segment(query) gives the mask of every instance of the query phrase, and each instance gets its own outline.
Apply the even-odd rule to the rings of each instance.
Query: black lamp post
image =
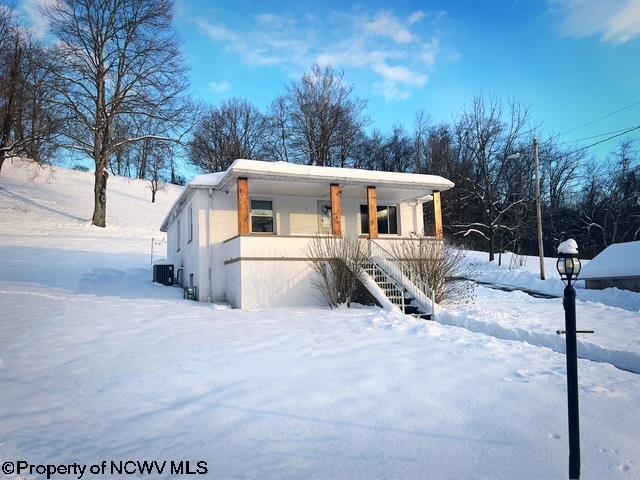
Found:
[[[573,286],[581,269],[581,265],[578,256],[578,246],[574,239],[570,239],[561,243],[558,250],[557,270],[565,284],[563,304],[565,313],[566,354],[567,376],[568,417],[569,443],[569,479],[580,479],[580,447],[579,424],[578,380],[577,363],[576,312],[575,299],[577,295]]]

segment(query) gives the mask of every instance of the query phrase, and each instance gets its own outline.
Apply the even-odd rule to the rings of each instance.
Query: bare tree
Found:
[[[474,290],[473,285],[464,279],[470,276],[471,267],[465,260],[465,255],[463,251],[455,248],[445,242],[439,242],[427,237],[421,236],[409,241],[393,243],[391,253],[395,261],[406,265],[412,273],[430,287],[434,292],[436,303],[448,303],[463,302],[470,298]]]
[[[287,101],[285,97],[279,96],[271,104],[267,118],[267,134],[265,138],[264,151],[266,158],[272,159],[278,161],[289,162],[289,147],[291,140],[291,133],[288,120]]]
[[[345,83],[342,75],[335,72],[331,66],[321,67],[315,64],[300,80],[291,83],[286,96],[290,141],[290,157],[300,163],[323,166],[343,166],[352,155],[361,130],[368,120],[362,115],[367,102],[353,97],[353,86]]]
[[[415,165],[415,150],[414,141],[401,125],[396,124],[388,136],[383,135],[380,131],[374,130],[370,136],[363,136],[358,140],[358,144],[353,153],[354,159],[353,166],[357,168],[361,168],[384,171],[403,172],[409,172],[414,171]]]
[[[2,7],[0,11],[0,60],[1,77],[0,82],[2,101],[0,105],[0,171],[6,157],[15,147],[15,140],[14,136],[16,124],[16,106],[21,86],[21,65],[23,52],[19,33],[8,8]]]
[[[357,291],[364,273],[363,262],[365,254],[363,245],[356,239],[317,236],[309,244],[307,254],[310,264],[316,274],[314,283],[320,295],[326,300],[330,307],[334,308],[345,303],[349,306]]]
[[[238,99],[230,99],[218,108],[211,109],[201,120],[195,130],[193,137],[188,144],[188,150],[191,162],[201,170],[205,172],[215,172],[225,170],[236,159],[261,157],[264,150],[265,138],[267,134],[267,119],[249,101]]]
[[[540,153],[540,160],[542,168],[542,185],[543,199],[547,206],[544,216],[545,220],[545,232],[548,236],[547,244],[556,245],[570,236],[566,229],[571,223],[567,217],[568,209],[578,188],[578,176],[580,163],[584,161],[585,151],[580,151],[573,153],[564,151],[556,142],[550,140],[541,144]]]
[[[49,162],[55,149],[53,140],[61,125],[60,112],[52,101],[53,66],[49,59],[48,51],[37,42],[32,39],[28,31],[19,27],[12,15],[11,10],[5,6],[0,6],[0,170],[6,157],[10,155],[26,157],[40,163]]]
[[[462,199],[467,206],[477,206],[479,210],[479,217],[470,222],[457,225],[456,235],[477,235],[487,240],[490,261],[494,260],[497,232],[501,230],[511,230],[515,228],[503,221],[506,214],[517,205],[530,200],[526,198],[509,198],[504,185],[504,173],[509,161],[509,154],[522,149],[526,142],[518,141],[529,118],[527,110],[514,102],[509,102],[506,114],[500,101],[494,98],[475,97],[470,108],[463,112],[456,125],[456,133],[459,145],[459,162],[463,167],[456,175],[459,181],[457,186],[466,193]],[[463,168],[466,164],[471,168]]]
[[[164,182],[165,178],[164,176],[170,164],[169,159],[173,157],[174,144],[168,143],[154,142],[151,147],[146,165],[147,173],[146,175],[150,183],[149,187],[151,192],[151,199],[152,203],[155,203],[157,192],[164,190],[165,186]]]
[[[182,96],[187,84],[186,69],[178,38],[172,28],[174,8],[172,0],[55,0],[43,9],[56,39],[56,56],[60,66],[60,85],[56,90],[58,101],[68,112],[68,128],[64,131],[67,141],[63,147],[81,152],[91,158],[95,165],[94,208],[92,223],[103,228],[106,224],[107,184],[109,161],[119,147],[147,139],[176,140],[178,136],[132,131],[128,128],[118,132],[117,123],[126,117],[135,120],[149,118],[175,125],[177,120],[184,117],[185,104]]]
[[[631,141],[625,141],[620,144],[618,151],[613,154],[605,166],[592,165],[587,171],[587,178],[584,184],[584,189],[581,207],[581,219],[589,235],[596,231],[600,239],[602,249],[616,242],[637,240],[640,230],[640,165]]]
[[[429,125],[431,122],[431,118],[425,110],[420,110],[416,115],[414,119],[414,140],[415,162],[415,172],[425,172],[427,169],[428,153]]]

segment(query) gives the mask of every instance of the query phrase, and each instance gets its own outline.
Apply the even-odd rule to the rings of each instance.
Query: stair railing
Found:
[[[376,285],[380,288],[391,303],[399,308],[402,313],[405,313],[404,291],[402,285],[395,279],[387,273],[369,256],[368,257],[362,248],[360,261],[363,269],[367,275],[369,275]],[[384,281],[380,282],[375,278],[378,277],[383,277]],[[393,295],[388,295],[390,291]]]
[[[369,240],[369,254],[374,263],[378,262],[381,268],[398,283],[404,287],[412,296],[426,308],[431,307],[432,319],[435,319],[436,312],[435,291],[430,287],[409,267],[403,262],[395,259],[393,255],[381,246],[374,240]]]

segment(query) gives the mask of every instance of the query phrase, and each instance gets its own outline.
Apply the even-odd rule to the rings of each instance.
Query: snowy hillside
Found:
[[[383,312],[376,308],[336,309],[306,308],[242,311],[182,300],[180,289],[152,284],[149,253],[151,237],[163,237],[157,229],[180,189],[173,187],[159,194],[158,203],[152,205],[146,182],[109,178],[107,229],[91,227],[92,175],[60,169],[33,177],[29,169],[5,164],[0,181],[0,460],[22,459],[35,463],[95,463],[105,460],[206,460],[210,478],[410,478],[539,479],[566,478],[568,454],[564,355],[535,344],[536,335],[518,337],[514,332],[552,331],[562,310],[558,299],[534,299],[520,292],[479,291],[475,305],[461,306],[442,316],[442,322],[467,324],[468,329]],[[640,375],[618,369],[604,359],[579,361],[583,479],[639,479],[638,448],[640,444]],[[637,337],[615,333],[595,344],[610,352],[640,348]],[[630,330],[637,321],[637,312],[593,304],[613,325],[619,312]]]
[[[151,194],[148,181],[111,176],[108,182],[107,229],[98,229],[90,226],[93,209],[93,173],[57,168],[42,168],[16,159],[5,164],[0,177],[1,197],[3,214],[0,220],[0,231],[5,234],[47,235],[53,233],[102,237],[113,236],[120,238],[149,238],[153,235],[160,236],[159,227],[168,210],[182,190],[181,186],[167,185],[165,189],[159,192],[155,203],[151,203]]]

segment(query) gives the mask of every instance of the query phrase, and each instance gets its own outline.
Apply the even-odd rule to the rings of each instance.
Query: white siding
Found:
[[[318,229],[318,200],[328,201],[328,191],[326,197],[306,197],[278,195],[273,196],[251,195],[251,185],[249,197],[272,200],[273,204],[277,236],[268,234],[232,239],[238,233],[237,214],[237,198],[235,192],[211,191],[211,201],[208,189],[194,189],[180,212],[181,240],[180,251],[176,251],[177,217],[167,227],[167,260],[178,269],[183,267],[183,281],[187,286],[190,273],[194,273],[194,283],[198,288],[201,301],[226,301],[236,307],[255,308],[271,306],[324,304],[312,284],[313,274],[306,259],[306,247],[310,236],[316,234]],[[384,236],[398,238],[423,232],[422,205],[410,203],[398,204],[399,235]],[[342,228],[346,236],[355,237],[360,235],[360,204],[366,204],[365,191],[362,199],[342,198]],[[189,243],[189,205],[193,212],[193,240]],[[209,242],[207,245],[207,207],[210,201],[209,218]],[[393,204],[381,200],[379,204]],[[265,257],[277,257],[265,261]],[[243,259],[229,263],[225,261]],[[209,277],[212,286],[209,291]]]

